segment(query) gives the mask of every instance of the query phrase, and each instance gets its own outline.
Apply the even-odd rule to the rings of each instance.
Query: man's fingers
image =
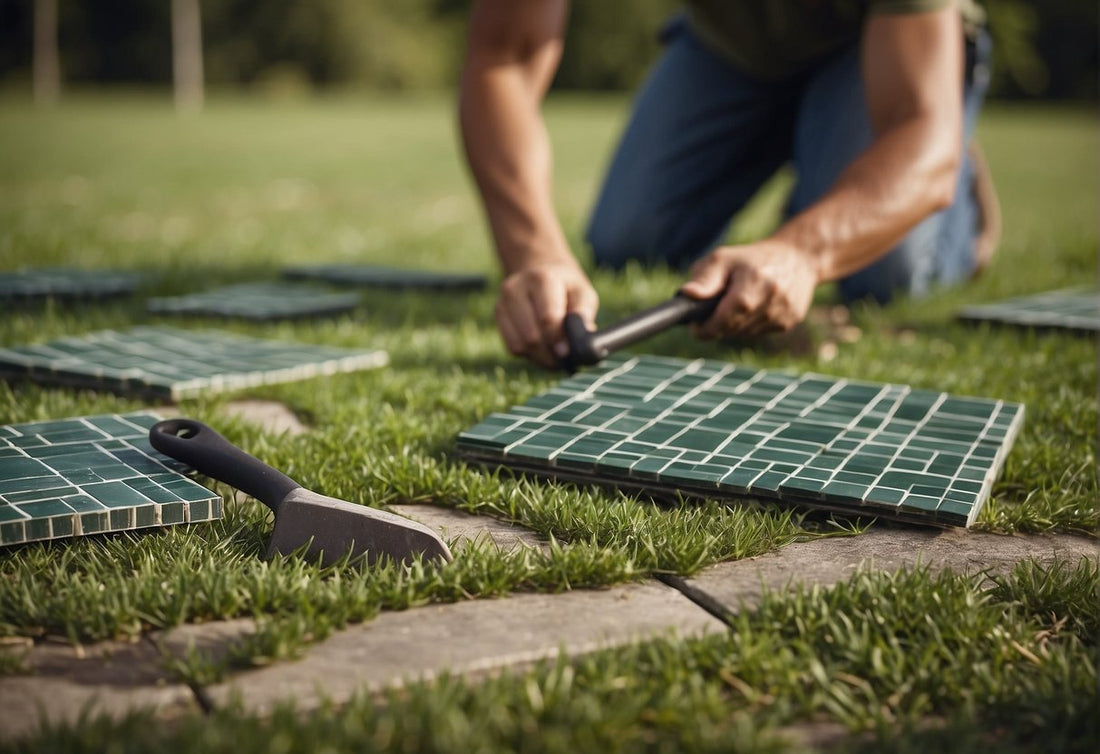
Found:
[[[497,306],[497,317],[499,329],[507,347],[512,354],[526,357],[544,366],[553,366],[555,362],[549,346],[544,339],[533,303],[523,288],[515,287],[503,291]]]
[[[503,308],[498,304],[496,311],[496,316],[499,332],[507,350],[512,354],[516,356],[520,356],[524,355],[524,348],[523,343]]]
[[[596,316],[599,306],[599,296],[593,288],[586,286],[574,286],[567,291],[566,313],[575,313],[580,315],[587,328],[591,330],[595,329]]]
[[[567,303],[566,292],[563,287],[551,281],[535,280],[531,286],[529,292],[529,298],[540,333],[541,341],[546,344],[553,344],[562,339],[562,322],[567,312]]]
[[[699,335],[704,338],[713,338],[740,333],[750,326],[764,302],[765,295],[764,286],[752,270],[739,265],[730,272],[727,289],[711,317],[700,326]]]
[[[681,291],[691,298],[700,299],[712,298],[720,293],[727,285],[729,274],[726,267],[718,256],[712,253],[694,265],[691,272],[691,279],[681,287]]]

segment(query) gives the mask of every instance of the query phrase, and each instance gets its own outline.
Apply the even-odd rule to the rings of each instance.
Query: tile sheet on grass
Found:
[[[28,379],[46,385],[68,385],[173,400],[203,394],[299,380],[318,376],[379,367],[387,364],[387,353],[377,350],[357,350],[259,339],[216,330],[188,330],[165,327],[142,326],[120,331],[108,330],[77,337],[68,337],[47,343],[0,349],[0,377]]]
[[[321,290],[313,286],[265,282],[239,284],[181,296],[154,298],[147,303],[148,310],[153,313],[173,315],[209,316],[262,321],[310,317],[342,313],[353,309],[360,301],[357,293],[337,293]]]
[[[559,385],[506,412],[493,414],[457,437],[457,453],[468,461],[570,480],[605,483],[625,488],[713,497],[755,497],[855,514],[939,525],[970,526],[984,505],[1023,419],[1023,405],[992,399],[962,397],[900,385],[870,383],[820,375],[758,370],[720,361],[615,355],[596,368],[563,380]]]
[[[72,268],[39,268],[14,271],[0,272],[0,302],[17,303],[27,303],[49,298],[68,300],[103,298],[131,294],[139,285],[141,278],[135,273],[106,270],[91,270]]]
[[[998,302],[966,307],[959,312],[959,319],[970,322],[989,322],[1023,327],[1064,329],[1084,333],[1100,333],[1100,291],[1081,288],[1071,288],[1018,297]]]
[[[441,272],[366,265],[340,264],[330,264],[289,268],[283,274],[289,279],[322,281],[330,284],[380,288],[397,290],[418,289],[461,292],[483,290],[488,282],[484,275],[469,273]]]
[[[0,426],[0,545],[212,520],[222,517],[222,498],[184,475],[189,467],[154,450],[148,443],[148,429],[161,418],[155,414],[146,412],[120,415],[103,415]]]

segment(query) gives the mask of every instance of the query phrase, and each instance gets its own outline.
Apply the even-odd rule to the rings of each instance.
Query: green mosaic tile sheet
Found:
[[[104,415],[0,426],[0,546],[83,535],[213,520],[222,516],[222,498],[184,475],[188,467],[154,450],[148,443],[148,429],[162,417],[145,412],[121,415]]]
[[[154,313],[180,315],[204,315],[265,321],[335,314],[352,310],[359,302],[359,294],[327,292],[311,286],[282,283],[245,283],[182,296],[150,299],[147,310]]]
[[[1072,288],[1019,297],[999,302],[966,307],[958,313],[961,320],[973,322],[990,322],[1037,328],[1056,328],[1091,333],[1100,332],[1100,291],[1078,288]]]
[[[458,437],[457,454],[473,462],[509,466],[524,472],[661,492],[678,492],[715,497],[756,497],[856,514],[942,525],[970,526],[984,504],[1023,419],[1023,406],[998,400],[962,397],[900,385],[867,383],[819,375],[760,370],[715,361],[615,355],[595,369],[576,375],[508,412],[493,414]]]
[[[107,330],[79,337],[69,337],[43,344],[0,349],[0,376],[30,380],[43,384],[69,385],[172,400],[203,394],[306,379],[318,376],[379,367],[387,364],[387,353],[377,350],[357,350],[265,340],[214,330],[186,330],[164,327],[143,326],[121,331]]]
[[[482,291],[488,283],[484,275],[469,273],[440,272],[365,265],[337,264],[290,268],[284,271],[285,276],[292,279],[315,280],[333,284],[394,289],[423,289],[445,291]]]
[[[105,270],[87,270],[71,268],[41,268],[0,272],[0,302],[28,302],[51,297],[62,299],[75,299],[98,298],[124,295],[132,293],[140,283],[140,276],[134,273]]]

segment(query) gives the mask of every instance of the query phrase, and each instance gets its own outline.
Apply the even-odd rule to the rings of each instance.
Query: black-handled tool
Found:
[[[150,429],[149,441],[155,449],[189,465],[205,475],[226,483],[260,500],[275,513],[275,523],[267,556],[292,553],[307,544],[306,556],[319,557],[323,565],[331,565],[350,552],[352,557],[365,556],[368,565],[386,556],[402,563],[410,561],[418,554],[451,562],[453,555],[435,532],[415,521],[383,511],[321,495],[305,489],[292,479],[243,451],[206,425],[196,420],[177,418],[159,422]]]
[[[579,314],[569,313],[562,324],[569,351],[562,361],[562,367],[571,373],[581,366],[596,364],[612,352],[658,333],[672,326],[703,321],[712,314],[721,298],[721,294],[708,299],[693,299],[682,293],[678,293],[669,300],[657,306],[634,315],[601,330],[591,331],[586,328]]]

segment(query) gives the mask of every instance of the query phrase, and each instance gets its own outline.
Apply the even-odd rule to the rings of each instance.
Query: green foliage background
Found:
[[[471,0],[202,0],[206,75],[212,85],[252,87],[272,93],[299,93],[317,87],[350,86],[389,90],[444,88],[454,84],[463,54],[465,23]],[[984,0],[997,49],[993,93],[1003,98],[1036,97],[1067,99],[1097,98],[1098,7],[1092,0]],[[65,80],[70,83],[122,83],[165,84],[171,79],[169,0],[60,0],[60,43]],[[659,51],[655,33],[679,4],[674,0],[601,0],[572,3],[566,52],[555,86],[562,89],[621,90],[635,85]],[[0,0],[0,82],[16,87],[27,85],[31,55],[33,0]]]

